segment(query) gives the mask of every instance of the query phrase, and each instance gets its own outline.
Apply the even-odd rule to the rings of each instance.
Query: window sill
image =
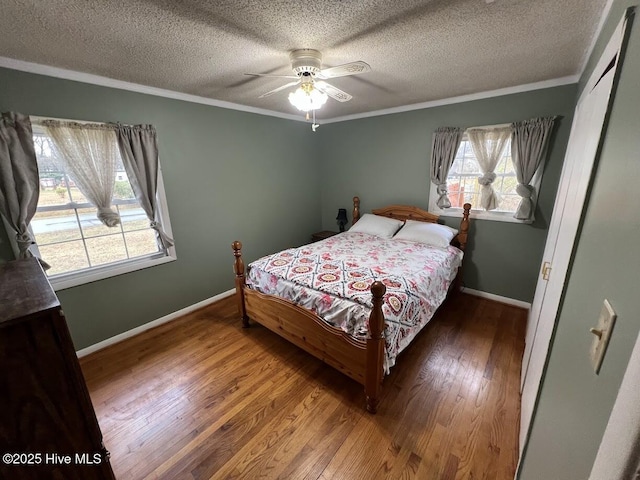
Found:
[[[527,221],[518,220],[513,217],[513,212],[489,212],[481,210],[472,209],[470,212],[470,218],[475,219],[496,221],[521,224],[527,225],[533,223],[534,219]],[[429,212],[439,216],[447,217],[462,218],[463,214],[463,209],[458,207],[454,207],[446,209],[440,209],[439,207],[429,208]]]
[[[78,271],[49,277],[49,281],[55,291],[63,290],[85,284],[151,267],[171,262],[176,261],[175,249],[171,248],[168,255],[156,256],[158,255],[142,257],[100,267],[96,267],[82,271]]]

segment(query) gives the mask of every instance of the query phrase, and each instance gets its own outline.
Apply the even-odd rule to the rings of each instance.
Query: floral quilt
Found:
[[[248,286],[264,293],[278,296],[312,311],[331,325],[341,329],[359,340],[366,340],[368,320],[372,305],[371,285],[377,279],[386,285],[383,307],[385,322],[385,374],[395,363],[396,357],[430,319],[446,297],[449,286],[462,260],[462,252],[455,247],[439,248],[404,240],[386,239],[359,232],[345,232],[319,242],[286,250],[259,259],[249,265],[247,279]]]

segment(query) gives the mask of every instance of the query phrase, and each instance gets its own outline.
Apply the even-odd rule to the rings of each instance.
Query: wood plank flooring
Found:
[[[122,480],[149,479],[367,479],[512,479],[516,469],[519,413],[519,375],[524,343],[526,310],[462,294],[446,303],[405,352],[384,382],[383,395],[377,416],[364,411],[364,394],[361,386],[260,326],[242,330],[233,297],[80,359],[116,477]]]

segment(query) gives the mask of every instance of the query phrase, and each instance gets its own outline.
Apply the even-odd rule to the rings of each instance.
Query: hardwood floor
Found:
[[[376,416],[365,412],[363,387],[258,325],[244,331],[237,316],[235,298],[230,298],[83,358],[81,363],[117,479],[144,479],[272,478],[291,479],[512,479],[516,469],[519,413],[519,375],[524,343],[526,312],[521,309],[463,294],[455,301],[448,301],[405,352],[384,382],[383,396]]]

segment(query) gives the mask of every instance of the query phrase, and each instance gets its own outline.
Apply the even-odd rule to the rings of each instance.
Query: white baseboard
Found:
[[[472,295],[492,300],[506,304],[522,308],[529,310],[531,307],[531,303],[526,302],[510,298],[477,290],[464,287],[462,290],[462,292]]]
[[[211,304],[222,299],[230,296],[235,293],[235,289],[231,289],[187,307],[132,329],[80,350],[75,353],[80,358],[114,344],[139,334],[145,331],[163,324]]]

